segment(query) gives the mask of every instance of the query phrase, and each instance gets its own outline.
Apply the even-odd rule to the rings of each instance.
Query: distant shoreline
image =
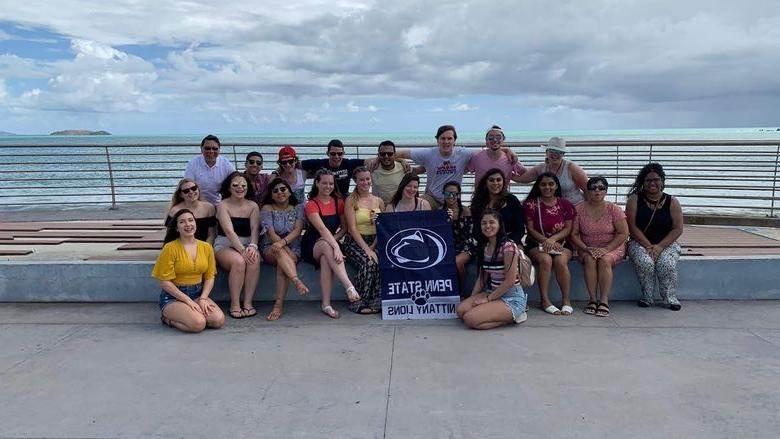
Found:
[[[112,135],[109,132],[100,130],[101,131],[79,130],[62,130],[60,131],[56,131],[49,134],[52,136],[75,135]]]

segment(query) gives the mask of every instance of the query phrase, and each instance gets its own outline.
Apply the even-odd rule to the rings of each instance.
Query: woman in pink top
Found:
[[[628,237],[628,228],[625,214],[619,206],[605,200],[608,184],[604,177],[599,176],[588,179],[587,186],[589,194],[585,202],[576,206],[577,215],[573,223],[571,240],[578,252],[578,258],[584,267],[585,281],[589,296],[589,303],[584,309],[584,313],[603,317],[609,316],[609,307],[608,300],[613,278],[612,268],[623,260],[625,253],[625,244]],[[597,302],[597,290],[601,292]]]

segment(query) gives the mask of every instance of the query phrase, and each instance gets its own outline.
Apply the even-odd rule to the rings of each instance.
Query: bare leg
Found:
[[[568,263],[571,257],[571,251],[567,249],[564,249],[561,255],[558,255],[553,258],[553,266],[558,284],[562,294],[562,304],[571,306],[570,297],[570,292],[571,276],[568,267]]]
[[[513,322],[513,318],[511,310],[503,301],[497,300],[485,304],[474,307],[464,315],[463,319],[466,326],[472,329],[489,329],[504,325]]]
[[[600,292],[600,302],[607,304],[609,303],[609,296],[613,279],[613,259],[608,255],[606,255],[598,260],[598,280]]]
[[[468,263],[471,261],[471,255],[465,252],[460,252],[456,257],[456,266],[458,273],[458,277],[461,297],[468,297],[468,293],[469,291],[465,282],[466,280],[466,272]]]
[[[230,312],[232,316],[238,315],[239,318],[244,315],[240,301],[240,294],[245,278],[246,266],[244,258],[238,252],[231,248],[225,248],[219,250],[216,254],[217,261],[222,268],[229,271],[228,282],[230,297]]]
[[[256,314],[253,304],[253,297],[259,280],[260,262],[259,257],[256,262],[252,264],[247,263],[245,271],[244,286],[243,308],[248,317]]]
[[[552,257],[548,254],[540,251],[534,248],[529,251],[529,255],[537,266],[537,283],[540,293],[541,306],[543,310],[552,304],[549,298],[549,283],[552,267]]]
[[[597,301],[598,275],[596,261],[590,254],[586,253],[583,257],[583,264],[584,278],[590,301],[595,302]]]
[[[184,332],[197,333],[202,331],[206,328],[207,321],[203,314],[194,310],[183,302],[177,301],[169,304],[162,309],[163,322]]]
[[[465,314],[466,314],[474,308],[474,301],[478,298],[486,297],[486,293],[479,293],[469,297],[461,302],[456,308],[456,312],[459,318],[463,319]]]
[[[322,240],[315,244],[314,252],[314,257],[319,259],[322,265],[323,257],[331,269],[333,274],[338,279],[345,289],[354,288],[354,287],[347,274],[344,261],[338,264],[335,260],[333,250],[328,243]]]

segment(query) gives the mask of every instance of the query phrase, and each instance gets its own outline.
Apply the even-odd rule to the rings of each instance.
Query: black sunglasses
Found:
[[[287,191],[287,187],[285,186],[281,186],[272,189],[272,193],[276,194],[277,193],[286,193]]]
[[[206,151],[219,151],[219,147],[203,147],[203,150]]]
[[[199,186],[195,185],[194,186],[187,188],[181,188],[180,191],[181,193],[186,194],[190,193],[191,192],[197,192],[199,188],[197,187]]]
[[[245,161],[247,162],[246,163],[250,165],[257,165],[262,166],[263,162],[262,160],[255,160],[249,159]]]
[[[391,157],[396,154],[393,152],[379,152],[379,156],[382,157]]]
[[[277,162],[281,165],[291,165],[295,164],[295,160],[293,159],[289,160],[281,160]]]
[[[330,152],[329,155],[332,156],[343,156],[344,154],[344,152]]]

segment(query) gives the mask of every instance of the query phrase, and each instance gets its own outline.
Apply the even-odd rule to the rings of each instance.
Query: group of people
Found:
[[[230,297],[229,316],[238,320],[258,314],[252,302],[258,284],[260,261],[277,266],[275,303],[266,318],[273,321],[282,317],[288,286],[292,285],[299,294],[309,293],[309,287],[298,277],[297,264],[302,259],[320,271],[321,311],[331,318],[340,317],[331,300],[334,277],[344,287],[351,311],[364,315],[382,312],[376,239],[376,221],[379,213],[445,209],[452,223],[461,300],[456,312],[469,328],[485,329],[526,320],[527,298],[520,279],[536,278],[542,310],[553,315],[570,315],[574,310],[570,297],[571,277],[567,263],[574,257],[582,264],[589,301],[582,311],[600,317],[608,316],[613,267],[628,256],[635,268],[642,290],[638,306],[652,306],[656,282],[665,305],[672,310],[681,309],[675,290],[683,216],[678,199],[664,192],[665,172],[660,164],[650,162],[641,169],[629,191],[625,212],[605,198],[610,183],[602,176],[588,178],[584,168],[565,158],[568,150],[565,140],[554,136],[545,146],[545,162],[526,168],[505,144],[503,129],[494,125],[485,133],[486,148],[479,150],[456,146],[456,128],[447,124],[436,130],[437,147],[406,150],[397,148],[392,141],[381,142],[375,158],[347,159],[340,140],[328,142],[325,159],[300,160],[294,147],[284,146],[278,151],[277,168],[270,174],[263,173],[263,156],[258,152],[248,153],[242,173],[220,155],[220,139],[210,134],[201,141],[201,154],[188,162],[184,178],[178,184],[168,213],[166,242],[151,274],[161,282],[160,307],[164,323],[190,333],[224,325],[225,315],[210,298],[218,265],[227,272]],[[475,187],[469,207],[462,200],[462,181],[465,173],[475,173]],[[549,283],[554,273],[562,295],[560,308],[550,301]],[[533,185],[523,202],[510,192],[510,182]],[[467,283],[467,266],[476,260],[478,275],[472,289]],[[356,267],[356,276],[349,277],[344,262]],[[308,195],[303,192],[307,178],[314,178]],[[424,193],[420,193],[420,176],[426,174]]]

